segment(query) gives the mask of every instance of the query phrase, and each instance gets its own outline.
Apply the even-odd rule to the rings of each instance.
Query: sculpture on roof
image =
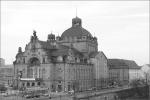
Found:
[[[22,53],[22,48],[20,46],[18,49],[18,53]]]
[[[33,30],[33,36],[36,37],[36,32],[37,31]]]
[[[36,41],[37,38],[36,31],[34,29],[33,31],[33,36]]]
[[[34,42],[32,41],[37,39],[36,31],[34,30],[33,30],[33,36],[31,36],[31,42]]]

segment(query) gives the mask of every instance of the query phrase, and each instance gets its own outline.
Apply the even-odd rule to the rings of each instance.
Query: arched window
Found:
[[[32,66],[36,65],[40,65],[40,60],[38,58],[34,57],[29,60],[29,64]]]

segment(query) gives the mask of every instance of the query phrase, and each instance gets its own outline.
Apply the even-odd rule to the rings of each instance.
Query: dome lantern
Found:
[[[22,53],[22,48],[20,46],[18,49],[18,53]]]
[[[76,38],[84,36],[88,36],[92,37],[91,33],[82,27],[82,20],[80,18],[76,17],[72,19],[72,27],[71,27],[63,32],[61,36],[61,39],[64,39],[69,37],[73,38],[76,37]]]
[[[72,27],[79,27],[77,26],[82,27],[82,20],[80,18],[76,17],[77,18],[73,18],[72,21]]]
[[[48,35],[48,41],[52,41],[55,40],[55,35],[51,33],[51,34]]]

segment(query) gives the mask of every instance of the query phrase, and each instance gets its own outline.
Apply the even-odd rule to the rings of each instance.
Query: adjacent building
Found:
[[[83,91],[89,89],[93,87],[102,87],[108,78],[107,58],[103,52],[102,51],[98,51],[98,47],[97,38],[92,36],[92,34],[88,31],[82,27],[82,20],[77,17],[72,19],[72,26],[68,29],[63,32],[61,36],[57,36],[56,38],[54,34],[50,33],[46,41],[41,41],[36,34],[36,31],[34,31],[29,43],[25,45],[25,52],[24,50],[23,52],[21,47],[18,48],[18,52],[16,56],[16,60],[14,62],[15,84],[16,86],[21,87],[27,87],[42,86],[47,87],[52,91],[59,91],[57,92],[74,90],[77,91]]]
[[[129,82],[129,66],[124,62],[127,60],[119,59],[108,59],[109,74],[109,82],[110,80],[109,84],[111,82],[115,82],[121,85],[126,84]]]
[[[143,76],[147,83],[148,82],[150,85],[150,64],[146,64],[141,67],[141,68]]]
[[[0,67],[4,66],[5,64],[5,60],[2,58],[0,58]]]
[[[142,79],[142,74],[141,67],[137,65],[135,61],[130,60],[126,60],[125,62],[129,67],[129,81],[131,81],[137,79]]]
[[[13,65],[5,65],[1,67],[0,68],[0,84],[11,85],[12,85],[13,81],[14,70],[12,69],[14,68]]]
[[[93,63],[94,67],[94,76],[95,86],[98,88],[102,88],[107,86],[109,74],[108,75],[109,72],[108,67],[107,63],[108,64],[107,60],[108,60],[104,53],[101,51],[99,52],[94,52],[90,54],[91,62]]]

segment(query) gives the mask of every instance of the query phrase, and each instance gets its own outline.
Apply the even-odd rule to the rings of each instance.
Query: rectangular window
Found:
[[[43,63],[45,63],[45,58],[43,58]]]

